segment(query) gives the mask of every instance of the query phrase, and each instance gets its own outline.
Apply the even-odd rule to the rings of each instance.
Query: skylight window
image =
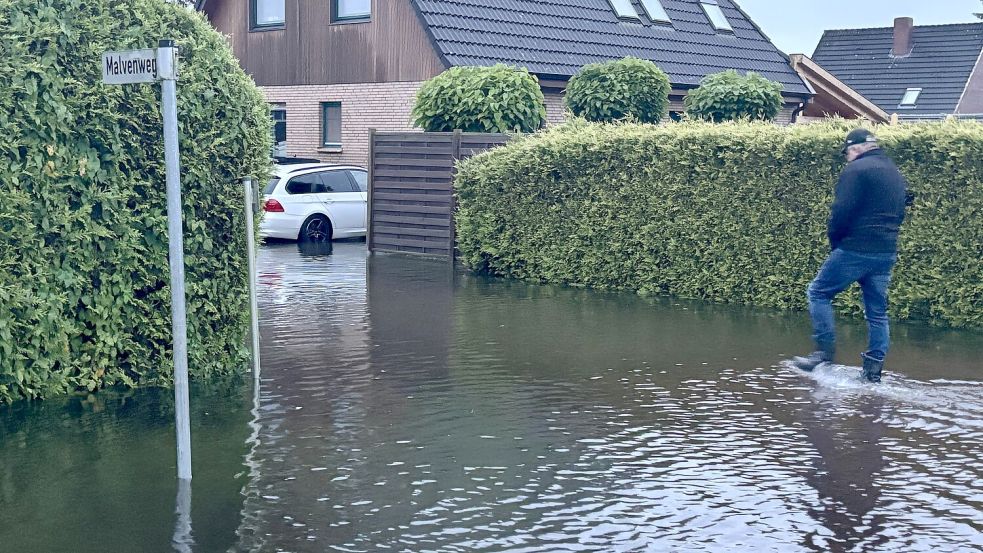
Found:
[[[726,17],[716,0],[705,0],[701,2],[701,6],[712,24],[717,31],[724,31],[733,32],[733,28]]]
[[[631,0],[609,0],[609,1],[617,16],[622,19],[627,19],[640,20],[639,14],[638,14],[633,5]]]
[[[901,106],[915,106],[922,91],[922,88],[908,88],[904,94],[902,99],[900,103]]]
[[[642,4],[648,17],[652,22],[671,23],[671,21],[660,0],[642,0]]]

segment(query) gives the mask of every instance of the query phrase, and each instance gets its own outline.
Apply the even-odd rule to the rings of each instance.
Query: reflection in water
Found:
[[[779,360],[804,346],[808,323],[800,316],[492,281],[452,273],[438,261],[366,255],[362,245],[340,243],[327,255],[309,255],[291,246],[266,248],[261,257],[264,366],[256,440],[237,551],[397,550],[636,551],[956,551],[982,547],[983,500],[979,483],[983,477],[983,391],[979,371],[979,337],[910,326],[900,329],[894,370],[883,387],[862,386],[855,380],[856,368],[842,367],[808,376],[784,368]],[[856,321],[845,326],[844,351],[862,347],[863,328]]]
[[[195,550],[192,532],[192,522],[191,501],[192,491],[191,480],[187,480],[179,479],[177,483],[177,494],[175,502],[176,508],[176,519],[174,532],[174,536],[172,542],[173,549],[178,553],[190,553]]]

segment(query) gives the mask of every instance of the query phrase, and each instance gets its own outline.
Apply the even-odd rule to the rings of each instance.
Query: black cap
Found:
[[[868,129],[859,128],[850,132],[847,137],[841,153],[846,153],[847,149],[851,146],[867,143],[877,143],[877,138]]]

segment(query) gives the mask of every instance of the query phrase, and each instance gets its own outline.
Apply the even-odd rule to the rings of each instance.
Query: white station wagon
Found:
[[[263,208],[265,212],[260,225],[260,235],[265,238],[273,238],[311,242],[321,242],[341,238],[365,236],[367,223],[367,172],[360,167],[315,163],[276,166],[273,177],[263,191]]]

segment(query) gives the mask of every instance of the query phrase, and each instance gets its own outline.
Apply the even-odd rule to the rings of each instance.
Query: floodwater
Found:
[[[263,370],[257,394],[249,381],[216,383],[193,389],[194,481],[190,491],[175,486],[171,400],[165,391],[106,393],[0,408],[0,550],[20,552],[249,551],[276,552],[365,551],[784,551],[983,551],[983,334],[898,324],[884,385],[861,385],[855,367],[837,366],[806,376],[782,365],[780,360],[809,347],[806,315],[521,284],[455,274],[438,261],[365,254],[364,242],[343,242],[311,250],[292,244],[266,245],[260,255],[260,297]],[[841,324],[843,361],[859,353],[865,329],[855,320]]]

